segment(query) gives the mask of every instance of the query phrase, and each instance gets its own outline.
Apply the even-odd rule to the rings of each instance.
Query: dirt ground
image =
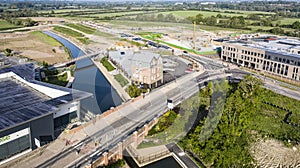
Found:
[[[252,157],[253,156],[257,163],[256,167],[264,167],[268,168],[275,167],[295,167],[299,168],[300,166],[300,145],[292,147],[286,147],[283,143],[276,140],[270,139],[266,139],[268,140],[260,140],[254,144],[251,148]]]
[[[27,32],[25,33],[6,33],[0,34],[0,50],[5,50],[3,49],[9,48],[20,55],[40,62],[44,61],[50,64],[58,63],[62,62],[67,61],[68,54],[66,53],[65,52],[63,47],[52,46],[41,41],[39,39]]]

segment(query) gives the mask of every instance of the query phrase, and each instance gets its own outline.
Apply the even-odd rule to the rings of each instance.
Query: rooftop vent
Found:
[[[123,51],[119,53],[122,55],[125,55],[125,52]]]

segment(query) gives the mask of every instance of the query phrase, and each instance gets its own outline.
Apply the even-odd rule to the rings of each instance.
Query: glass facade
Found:
[[[0,145],[0,160],[3,160],[11,156],[21,152],[30,148],[30,144],[29,135],[26,135],[11,141],[7,143]]]

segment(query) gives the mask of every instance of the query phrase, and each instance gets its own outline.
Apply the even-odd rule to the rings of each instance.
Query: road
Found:
[[[203,72],[195,72],[184,76],[172,82],[153,91],[143,99],[135,102],[121,109],[114,114],[100,120],[94,125],[89,126],[97,128],[89,128],[95,132],[80,142],[78,144],[68,148],[61,152],[53,156],[42,163],[35,166],[37,167],[57,167],[61,166],[66,167],[76,167],[88,164],[103,153],[114,146],[147,122],[167,111],[167,99],[173,99],[174,104],[179,104],[183,100],[188,98],[199,91],[198,81],[195,78],[200,78]],[[77,158],[74,158],[74,154],[77,150],[90,143],[92,143],[96,140],[99,140],[101,144],[85,155],[75,156]],[[225,77],[224,74],[219,73],[213,74],[200,81],[203,82],[208,79]],[[69,163],[64,162],[64,160],[70,160],[70,157],[73,157],[73,162]]]

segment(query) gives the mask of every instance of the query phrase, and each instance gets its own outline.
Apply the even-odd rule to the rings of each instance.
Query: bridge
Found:
[[[72,59],[62,63],[56,64],[51,67],[55,68],[60,68],[65,67],[71,64],[73,64],[77,61],[87,58],[101,57],[101,58],[105,56],[103,51],[98,51],[100,52],[95,52],[87,54],[82,55],[75,58],[72,58]]]

